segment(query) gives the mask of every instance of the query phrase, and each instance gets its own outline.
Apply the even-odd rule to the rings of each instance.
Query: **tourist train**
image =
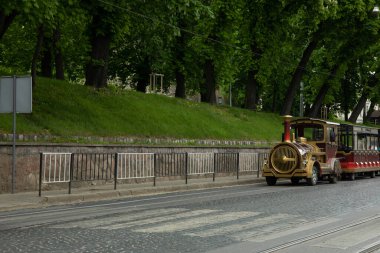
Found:
[[[293,184],[298,184],[300,180],[305,179],[308,185],[316,185],[318,180],[327,180],[331,183],[335,183],[341,178],[346,178],[352,180],[359,176],[375,177],[380,171],[379,146],[379,128],[358,125],[342,124],[319,119],[307,118],[293,118],[290,116],[284,116],[284,128],[283,141],[272,148],[268,158],[264,163],[263,174],[268,185],[275,185],[279,178],[285,178],[290,179]]]

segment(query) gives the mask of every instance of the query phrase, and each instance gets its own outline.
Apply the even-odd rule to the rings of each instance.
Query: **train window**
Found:
[[[336,140],[336,136],[334,128],[330,127],[328,127],[327,130],[327,135],[329,139],[328,141],[331,142],[335,142]]]
[[[368,146],[368,150],[378,150],[378,137],[375,135],[369,135],[368,138],[367,144]]]
[[[322,125],[312,124],[302,124],[298,125],[292,125],[292,129],[294,129],[297,138],[299,137],[303,137],[307,139],[309,141],[323,141],[324,139],[324,134],[323,127]]]
[[[342,124],[339,128],[338,134],[339,138],[338,139],[339,145],[338,149],[342,151],[349,152],[352,150],[353,150],[354,144],[353,131],[353,127],[349,125]]]
[[[357,150],[366,150],[367,148],[367,140],[366,135],[362,134],[357,134]]]

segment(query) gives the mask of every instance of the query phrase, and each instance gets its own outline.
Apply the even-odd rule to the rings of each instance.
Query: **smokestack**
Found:
[[[291,115],[285,115],[284,117],[283,115],[284,121],[284,141],[287,142],[291,142],[290,133],[290,121],[292,117]]]

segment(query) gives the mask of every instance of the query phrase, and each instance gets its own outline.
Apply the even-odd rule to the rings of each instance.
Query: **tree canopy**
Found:
[[[145,93],[152,73],[164,74],[164,88],[175,87],[175,96],[181,99],[200,93],[201,101],[216,104],[219,96],[227,100],[231,98],[233,106],[265,111],[296,115],[300,113],[299,99],[301,82],[303,87],[305,113],[309,116],[318,117],[322,106],[326,106],[331,113],[342,112],[348,120],[354,122],[366,101],[371,101],[371,106],[380,103],[379,64],[379,42],[380,14],[375,12],[376,0],[319,0],[313,1],[279,0],[168,0],[162,1],[128,0],[97,0],[93,1],[65,0],[46,0],[14,1],[0,0],[0,70],[4,73],[28,73],[60,79],[81,80],[87,85],[96,88],[106,87],[110,80],[119,80],[119,84]]]

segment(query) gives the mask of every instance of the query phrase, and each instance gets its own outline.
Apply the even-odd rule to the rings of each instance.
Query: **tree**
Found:
[[[340,41],[346,41],[349,34],[357,31],[362,32],[368,30],[365,25],[367,25],[369,19],[373,19],[372,10],[375,2],[363,0],[354,2],[348,1],[342,1],[337,5],[331,2],[329,3],[324,3],[320,20],[317,24],[318,29],[316,29],[311,40],[302,57],[294,73],[286,94],[284,107],[280,114],[289,114],[291,110],[295,94],[299,88],[299,84],[301,80],[311,56],[311,53],[317,49],[316,41],[319,41],[320,47],[324,46],[324,42],[328,37],[333,37]],[[324,8],[326,4],[330,8]]]
[[[202,10],[204,10],[203,15],[199,22],[194,27],[194,35],[189,43],[189,51],[193,51],[191,57],[187,53],[185,57],[192,60],[191,67],[191,72],[187,73],[198,85],[198,87],[193,87],[201,93],[201,102],[216,103],[216,89],[228,85],[232,83],[237,72],[237,68],[233,64],[233,59],[236,54],[237,49],[235,45],[238,39],[239,20],[241,19],[241,11],[242,1],[238,0],[232,1],[224,1],[219,0],[215,1],[202,1],[205,6]]]
[[[351,114],[348,120],[349,121],[355,124],[360,114],[365,106],[368,99],[373,88],[377,85],[379,85],[379,80],[376,75],[377,74],[373,74],[371,75],[370,75],[367,83],[367,80],[363,80],[364,84],[365,83],[360,97]],[[366,115],[363,115],[364,117],[365,119]]]
[[[335,77],[336,76],[340,66],[340,63],[336,63],[338,64],[334,65],[330,72],[328,76],[321,87],[313,103],[309,113],[308,112],[308,116],[312,118],[316,118],[322,106],[323,101],[327,94],[330,88],[331,82]]]
[[[17,11],[13,9],[14,10],[1,9],[0,12],[0,39],[1,39],[11,24],[18,13]],[[8,2],[9,4],[9,1]]]
[[[89,60],[86,65],[85,75],[86,79],[85,84],[97,88],[101,88],[107,86],[108,72],[108,62],[110,54],[110,49],[111,43],[115,37],[119,33],[128,25],[128,16],[125,10],[127,10],[127,1],[110,1],[106,2],[100,1],[95,2],[86,0],[81,2],[82,7],[86,10],[91,17],[91,21],[88,27],[88,32],[90,40],[91,50]]]
[[[292,105],[293,105],[293,101],[296,93],[300,86],[300,83],[308,62],[313,52],[317,47],[320,37],[319,31],[315,32],[311,40],[306,48],[303,52],[303,54],[292,76],[292,80],[291,80],[287,90],[286,92],[285,99],[282,111],[281,110],[281,115],[286,115],[290,114]]]
[[[33,87],[35,87],[36,81],[36,71],[37,59],[39,54],[41,50],[43,33],[43,28],[41,24],[40,25],[42,19],[47,25],[52,21],[57,11],[58,4],[58,0],[48,1],[39,0],[23,1],[16,1],[16,2],[1,0],[0,3],[0,39],[2,39],[4,35],[17,16],[18,16],[22,19],[22,23],[27,23],[31,24],[32,28],[36,30],[38,35],[37,36],[36,48],[35,48],[32,60],[31,67],[32,81]]]
[[[246,21],[242,25],[241,33],[243,38],[244,48],[247,48],[247,65],[245,67],[246,82],[245,87],[245,94],[244,107],[248,109],[256,110],[259,99],[259,87],[265,85],[260,81],[266,71],[270,72],[271,67],[269,63],[264,63],[268,51],[272,52],[273,46],[277,43],[280,38],[282,33],[288,29],[284,27],[283,20],[286,20],[288,15],[298,8],[300,5],[294,1],[286,1],[282,2],[276,1],[264,1],[260,2],[252,1],[245,1],[243,16],[248,17]]]

